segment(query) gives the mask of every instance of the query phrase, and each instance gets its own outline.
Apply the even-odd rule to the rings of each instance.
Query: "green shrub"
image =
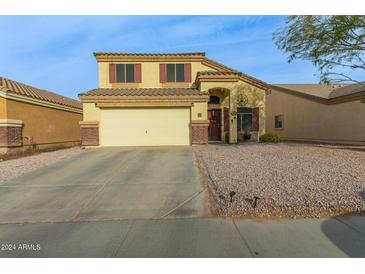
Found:
[[[261,143],[262,142],[267,142],[278,143],[282,141],[282,139],[279,135],[273,134],[268,134],[270,133],[262,135],[261,135],[259,139]]]

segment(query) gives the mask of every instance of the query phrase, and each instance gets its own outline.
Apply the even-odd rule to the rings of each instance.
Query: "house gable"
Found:
[[[241,80],[248,83],[256,86],[260,88],[266,88],[266,83],[212,60],[205,57],[205,53],[198,52],[196,53],[156,54],[111,53],[94,53],[98,63],[99,77],[99,88],[184,88],[195,87],[196,80],[199,73],[208,71],[212,72],[217,71],[237,74]],[[174,64],[181,67],[184,66],[184,80],[177,81],[173,81],[166,79],[166,75],[172,72],[165,68]],[[131,64],[139,70],[134,69],[134,81],[126,81],[126,75],[121,76],[119,82],[116,73],[120,75],[124,73],[128,66],[131,71],[133,70]]]
[[[204,58],[204,54],[180,54],[176,55],[164,54],[155,54],[147,55],[143,54],[139,55],[135,54],[106,54],[94,53],[98,62],[99,80],[99,88],[187,88],[191,87],[199,71],[214,69],[202,64]],[[120,74],[124,72],[123,67],[119,72],[118,70],[114,71],[118,66],[122,66],[125,65],[134,65],[134,67],[139,67],[139,74],[135,73],[134,76],[134,81],[118,81],[117,77],[115,73]],[[175,64],[183,68],[183,80],[177,81],[169,81],[165,78],[167,73],[166,67]]]

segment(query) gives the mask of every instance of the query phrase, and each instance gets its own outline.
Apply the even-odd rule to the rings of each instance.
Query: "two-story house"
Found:
[[[244,131],[250,131],[256,140],[265,130],[265,97],[268,86],[263,82],[205,57],[205,53],[147,54],[115,53],[94,53],[98,63],[99,79],[99,88],[79,94],[83,107],[83,121],[80,122],[83,146],[135,146],[205,144],[211,141],[218,141],[234,143],[241,137]]]

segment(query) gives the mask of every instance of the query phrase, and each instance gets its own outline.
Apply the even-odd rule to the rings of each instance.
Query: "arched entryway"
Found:
[[[217,141],[221,141],[228,142],[229,138],[229,96],[230,92],[229,89],[217,87],[218,88],[213,88],[209,90],[208,115],[209,124],[208,131],[208,140],[211,142]]]

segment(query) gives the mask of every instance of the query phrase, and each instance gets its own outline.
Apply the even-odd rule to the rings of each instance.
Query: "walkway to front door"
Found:
[[[209,127],[208,130],[208,140],[211,141],[221,141],[221,110],[219,109],[210,109],[212,110],[208,110]]]

